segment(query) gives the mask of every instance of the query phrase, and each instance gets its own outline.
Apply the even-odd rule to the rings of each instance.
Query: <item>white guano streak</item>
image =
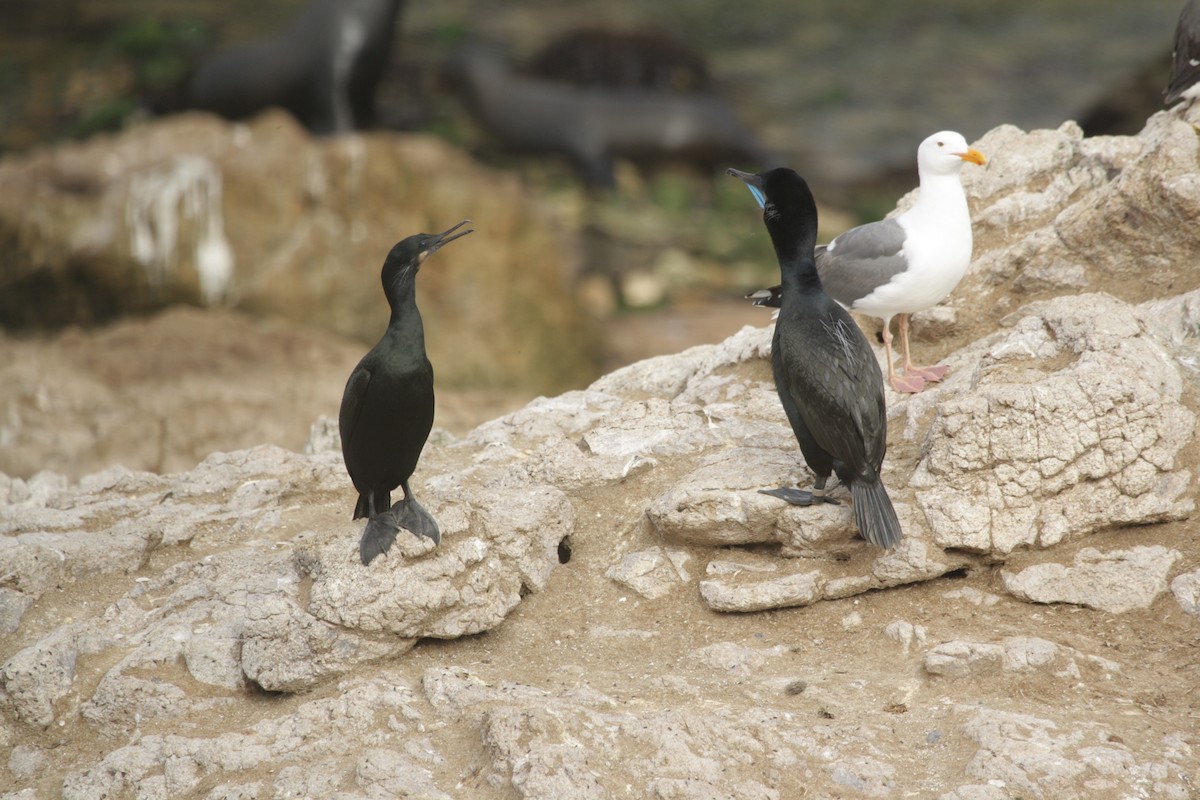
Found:
[[[194,154],[175,157],[168,165],[135,175],[131,178],[126,204],[126,220],[130,236],[130,248],[133,258],[145,269],[152,285],[161,285],[178,261],[177,250],[182,219],[193,223],[195,227],[193,253],[202,298],[209,306],[220,300],[228,290],[234,267],[233,252],[223,231],[221,175],[209,159]]]

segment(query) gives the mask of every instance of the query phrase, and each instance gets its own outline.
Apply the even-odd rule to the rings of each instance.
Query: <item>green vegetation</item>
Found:
[[[118,28],[112,38],[112,46],[130,65],[135,77],[136,91],[152,96],[172,91],[185,79],[196,58],[211,46],[212,33],[208,26],[196,20],[181,19],[166,21],[150,17],[137,17]]]

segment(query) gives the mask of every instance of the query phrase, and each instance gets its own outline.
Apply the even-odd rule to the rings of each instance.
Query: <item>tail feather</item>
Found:
[[[899,521],[887,491],[881,480],[860,480],[851,481],[850,486],[856,522],[860,534],[870,542],[885,549],[891,549],[900,542],[902,533]]]
[[[780,308],[782,300],[782,286],[777,285],[766,289],[759,289],[745,296],[752,300],[755,307],[761,307]]]
[[[387,510],[390,505],[390,493],[361,492],[358,497],[353,518],[357,519],[370,517]]]
[[[353,517],[354,520],[370,516],[370,510],[368,501],[366,495],[360,494],[357,501]]]

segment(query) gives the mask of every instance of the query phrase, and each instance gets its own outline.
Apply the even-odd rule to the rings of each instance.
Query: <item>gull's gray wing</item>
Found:
[[[907,233],[893,218],[859,226],[839,235],[827,245],[818,246],[815,251],[817,268],[823,287],[835,300],[849,307],[908,267],[903,249]]]

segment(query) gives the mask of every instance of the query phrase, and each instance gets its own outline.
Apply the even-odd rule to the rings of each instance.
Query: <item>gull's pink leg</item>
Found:
[[[883,336],[887,360],[888,372],[888,382],[895,391],[903,393],[916,393],[923,390],[925,382],[924,378],[917,374],[909,375],[897,375],[894,370],[893,361],[892,342],[893,338],[890,331],[890,317],[884,321]],[[904,321],[906,315],[901,315],[901,321],[902,343],[907,354],[907,340],[904,334],[905,330]]]
[[[923,378],[923,381],[934,382],[942,380],[948,371],[948,367],[944,365],[929,367],[920,367],[913,364],[910,356],[908,330],[909,324],[909,314],[900,314],[898,324],[901,339],[903,356],[903,369],[906,375]]]

